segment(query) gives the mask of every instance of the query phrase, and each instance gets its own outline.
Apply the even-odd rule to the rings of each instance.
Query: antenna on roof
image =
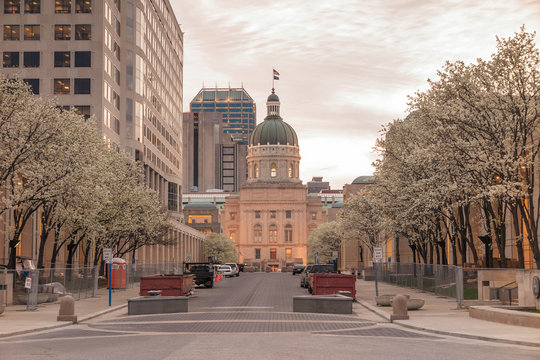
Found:
[[[241,83],[241,88],[243,89],[244,88],[243,84],[243,80]]]
[[[229,80],[228,84],[229,90],[231,87],[230,82]]]

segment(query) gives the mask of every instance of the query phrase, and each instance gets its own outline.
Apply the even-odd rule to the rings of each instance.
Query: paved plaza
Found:
[[[459,356],[474,359],[537,359],[540,348],[540,330],[528,328],[512,327],[469,318],[466,310],[457,310],[454,300],[380,283],[380,290],[406,293],[426,299],[425,309],[409,313],[412,319],[391,324],[387,319],[388,309],[374,306],[374,283],[357,280],[357,292],[358,302],[353,305],[353,315],[292,313],[292,296],[304,295],[308,292],[299,286],[299,277],[286,273],[245,273],[237,278],[228,278],[216,283],[213,289],[198,288],[190,299],[188,313],[127,316],[126,298],[137,296],[138,288],[113,293],[113,307],[108,307],[106,293],[100,293],[100,297],[76,301],[76,311],[80,322],[76,325],[55,322],[59,304],[42,305],[36,311],[28,312],[13,306],[0,318],[0,359],[40,359],[48,357],[58,359],[128,358],[133,359],[172,359],[203,356],[208,359],[238,359],[247,358],[268,359],[283,356],[294,359],[348,358],[363,354],[367,359],[432,359],[436,348],[437,358],[454,359]]]

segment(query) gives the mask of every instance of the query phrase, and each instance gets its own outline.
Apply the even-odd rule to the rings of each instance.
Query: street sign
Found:
[[[332,260],[334,260],[338,259],[338,251],[332,251]]]
[[[192,253],[191,252],[187,252],[186,255],[186,261],[187,261],[191,260],[192,256]]]
[[[26,277],[25,282],[25,288],[30,289],[31,287],[32,281],[31,277]]]
[[[106,263],[112,263],[113,256],[112,252],[112,248],[104,248],[103,251],[103,258]]]
[[[373,261],[376,262],[381,262],[383,258],[383,248],[381,247],[375,247],[373,250]]]

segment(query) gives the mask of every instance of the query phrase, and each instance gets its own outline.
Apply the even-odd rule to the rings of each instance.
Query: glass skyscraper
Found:
[[[256,124],[256,105],[250,95],[246,92],[244,88],[202,88],[190,104],[190,111],[194,113],[205,112],[215,112],[222,113],[223,117],[223,132],[231,135],[234,141],[243,144],[247,144],[250,136]]]

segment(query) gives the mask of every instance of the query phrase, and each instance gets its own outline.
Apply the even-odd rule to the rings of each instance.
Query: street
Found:
[[[0,339],[0,360],[48,359],[177,359],[181,358],[230,359],[272,359],[276,357],[294,359],[434,359],[454,359],[458,358],[477,359],[539,359],[537,349],[443,336],[410,330],[386,322],[381,318],[360,306],[355,306],[355,315],[292,313],[292,296],[304,295],[308,292],[299,286],[299,277],[286,273],[241,273],[239,278],[228,278],[216,283],[213,289],[197,288],[195,294],[189,300],[189,313],[128,316],[126,308],[74,326],[15,337]]]

